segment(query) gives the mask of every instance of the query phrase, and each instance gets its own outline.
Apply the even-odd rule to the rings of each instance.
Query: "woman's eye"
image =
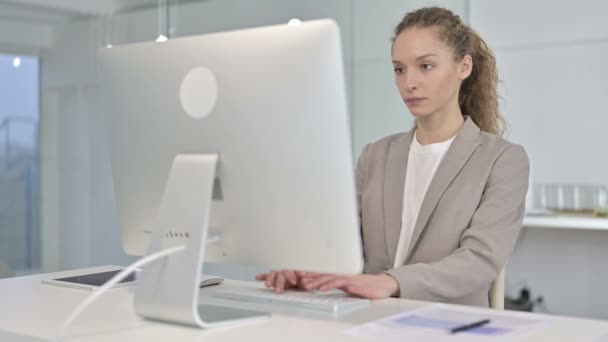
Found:
[[[422,64],[421,67],[423,70],[429,70],[433,68],[433,65],[429,64]]]
[[[394,72],[397,74],[399,74],[403,73],[404,68],[402,67],[394,67]]]

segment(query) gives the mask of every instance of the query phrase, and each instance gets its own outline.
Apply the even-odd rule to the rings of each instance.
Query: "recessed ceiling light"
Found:
[[[302,21],[301,20],[296,18],[293,18],[289,20],[288,25],[291,26],[297,26],[302,24]]]

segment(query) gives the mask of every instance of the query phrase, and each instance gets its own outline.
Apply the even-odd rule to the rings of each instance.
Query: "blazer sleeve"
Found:
[[[525,207],[525,197],[528,189],[529,161],[525,150],[520,145],[511,145],[503,151],[495,161],[488,178],[478,207],[471,220],[469,227],[465,229],[460,239],[460,247],[448,256],[436,262],[412,264],[393,269],[387,272],[397,280],[400,290],[400,297],[431,301],[445,301],[466,296],[487,286],[494,281],[512,252],[522,225]]]

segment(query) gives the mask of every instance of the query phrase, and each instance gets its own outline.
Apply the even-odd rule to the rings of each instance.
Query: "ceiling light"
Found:
[[[302,21],[301,20],[296,18],[293,18],[289,20],[288,25],[291,26],[297,26],[302,24]]]

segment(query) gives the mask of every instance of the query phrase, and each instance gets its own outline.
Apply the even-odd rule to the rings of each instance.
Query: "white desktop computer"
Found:
[[[256,265],[276,269],[292,269],[340,273],[359,273],[363,265],[361,239],[356,199],[349,118],[346,103],[344,71],[338,26],[332,20],[317,20],[294,26],[281,25],[174,39],[164,43],[148,42],[103,49],[100,56],[105,117],[109,141],[114,185],[124,248],[129,255],[140,255],[167,246],[167,241],[183,241],[189,231],[166,218],[193,215],[189,223],[204,225],[204,234],[195,237],[203,243],[186,242],[186,249],[201,248],[205,261]],[[155,277],[167,277],[169,262],[155,269]],[[202,253],[190,267],[201,267]],[[178,279],[164,279],[165,287]],[[204,248],[207,238],[217,240]],[[180,158],[185,158],[185,164],[175,165]],[[162,305],[171,306],[169,297]],[[147,294],[162,291],[157,287]],[[171,184],[177,184],[172,196]]]

